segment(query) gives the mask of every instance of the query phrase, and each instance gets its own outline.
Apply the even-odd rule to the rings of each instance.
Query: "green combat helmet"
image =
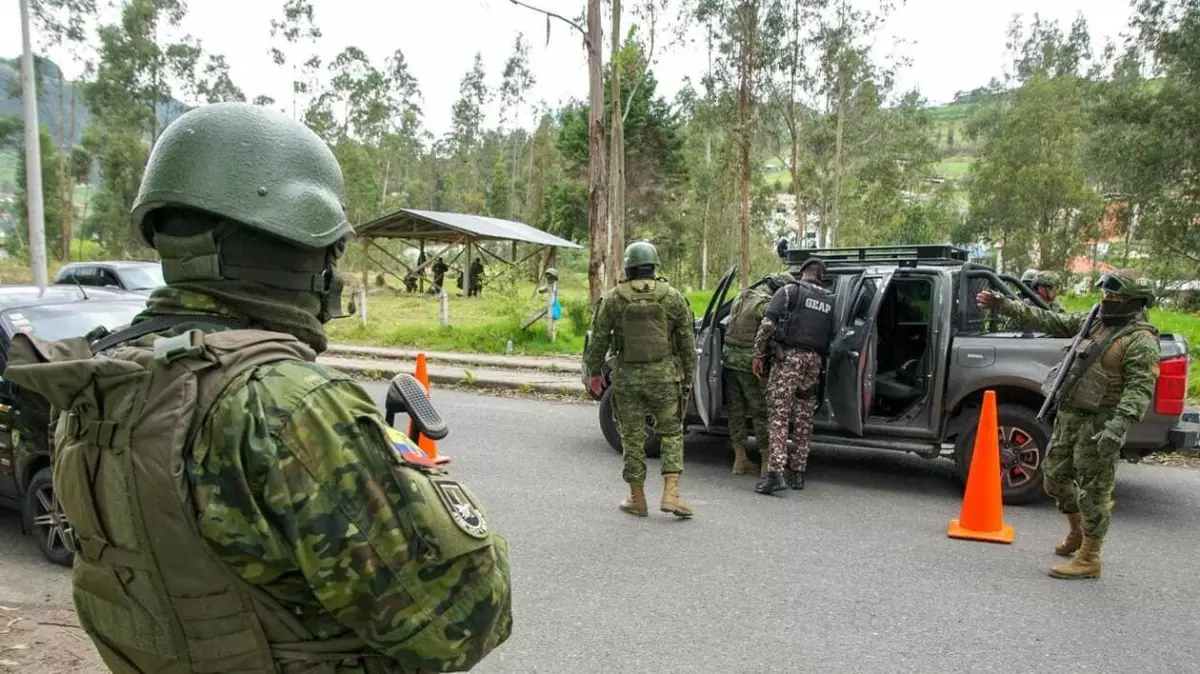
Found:
[[[1156,298],[1152,285],[1140,276],[1136,270],[1119,270],[1105,274],[1096,282],[1095,287],[1105,293],[1115,295],[1122,300],[1144,300],[1147,307],[1152,306]]]
[[[1061,277],[1058,273],[1051,271],[1036,271],[1031,279],[1025,282],[1035,288],[1044,287],[1057,291],[1061,285]]]
[[[290,291],[313,293],[321,298],[321,321],[343,316],[340,297],[343,284],[336,265],[353,233],[345,211],[345,186],[338,161],[324,141],[300,122],[265,108],[243,103],[222,103],[200,106],[179,117],[161,134],[150,155],[131,215],[136,236],[160,253],[167,282],[235,280],[246,281]],[[224,221],[216,230],[193,236],[168,236],[155,232],[156,211],[182,209],[204,212]],[[246,259],[246,251],[222,250],[222,239],[232,231],[244,228],[285,245],[263,245],[263,255]],[[235,252],[241,259],[231,263]]]
[[[1031,284],[1039,274],[1038,270],[1030,268],[1025,271],[1020,278],[1020,281],[1025,284]]]
[[[637,241],[630,244],[625,250],[623,267],[627,269],[647,265],[651,265],[655,267],[662,266],[656,248],[650,243],[646,241]]]
[[[544,275],[548,280],[555,281],[559,280],[559,275],[555,267],[550,267],[545,270]]]

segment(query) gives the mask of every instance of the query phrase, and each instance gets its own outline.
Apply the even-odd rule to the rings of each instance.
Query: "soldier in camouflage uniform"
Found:
[[[767,391],[769,415],[769,468],[754,487],[758,493],[771,494],[785,487],[783,475],[785,468],[790,469],[792,489],[803,489],[812,432],[813,419],[818,403],[817,396],[823,360],[834,337],[835,317],[833,298],[820,284],[825,267],[821,259],[811,258],[800,266],[801,281],[783,286],[773,297],[755,339],[752,369],[757,377],[764,376],[769,353],[771,362]],[[793,423],[795,428],[795,444],[788,444],[788,430]]]
[[[339,261],[352,230],[344,211],[345,194],[341,169],[325,142],[301,123],[258,106],[225,103],[198,107],[167,126],[150,156],[132,215],[135,234],[159,253],[167,285],[151,294],[145,311],[126,330],[51,343],[18,336],[6,376],[44,394],[60,414],[55,437],[54,487],[74,528],[74,600],[80,622],[114,672],[383,672],[466,671],[507,639],[512,629],[508,543],[490,530],[476,496],[442,471],[406,436],[385,423],[368,394],[354,380],[314,362],[327,345],[323,323],[342,315]]]
[[[725,400],[728,415],[730,436],[735,456],[732,473],[737,474],[751,473],[757,467],[748,459],[746,446],[748,438],[747,420],[752,421],[754,434],[765,459],[768,440],[766,398],[763,380],[753,374],[752,367],[754,340],[773,294],[780,288],[796,280],[787,272],[768,278],[763,286],[745,288],[734,299],[731,306],[729,323],[725,333],[723,353]],[[765,474],[768,463],[764,460],[761,471]]]
[[[615,414],[620,427],[624,461],[623,476],[631,493],[619,506],[622,511],[642,517],[649,515],[644,490],[646,471],[644,446],[646,438],[645,420],[648,416],[654,419],[656,433],[661,440],[661,472],[665,481],[660,510],[681,517],[692,517],[693,511],[680,495],[678,481],[684,465],[682,415],[690,389],[696,358],[693,314],[687,300],[664,279],[655,277],[656,268],[661,264],[656,250],[649,242],[639,241],[628,245],[624,255],[625,279],[602,297],[594,318],[592,336],[584,355],[584,363],[590,376],[589,387],[598,397],[605,388],[601,368],[611,345],[616,354],[616,365],[612,374]]]
[[[1040,271],[1035,273],[1034,278],[1027,284],[1056,312],[1064,314],[1065,310],[1058,296],[1062,283],[1060,274],[1050,271]]]
[[[1098,317],[1080,343],[1076,360],[1054,400],[1058,410],[1044,467],[1044,488],[1068,520],[1068,535],[1054,549],[1059,556],[1073,556],[1069,562],[1050,568],[1050,576],[1067,579],[1100,577],[1101,567],[1100,549],[1109,527],[1117,463],[1129,427],[1143,418],[1153,398],[1161,357],[1157,330],[1147,322],[1147,310],[1153,302],[1152,289],[1138,280],[1134,272],[1125,271],[1105,275],[1095,284],[1104,293]],[[978,296],[980,306],[998,311],[1025,326],[1060,338],[1073,337],[1085,327],[1086,316],[1036,309],[986,291]]]

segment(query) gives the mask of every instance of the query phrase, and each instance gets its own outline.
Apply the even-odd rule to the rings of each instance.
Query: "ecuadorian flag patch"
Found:
[[[404,462],[414,465],[437,469],[437,464],[428,455],[403,433],[389,426],[386,431],[396,453]]]

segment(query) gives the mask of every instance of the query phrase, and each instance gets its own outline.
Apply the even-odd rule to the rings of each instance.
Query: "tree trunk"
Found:
[[[755,35],[757,20],[757,0],[745,0],[739,9],[741,16],[740,90],[739,95],[739,125],[741,160],[741,217],[740,282],[743,287],[749,285],[750,274],[749,263],[750,231],[750,203],[749,190],[751,177],[750,148],[753,138],[752,122],[753,106],[751,87],[754,73]]]
[[[600,20],[600,0],[588,0],[587,11],[587,40],[589,75],[589,186],[588,212],[590,257],[589,262],[589,300],[593,307],[603,292],[606,270],[607,237],[606,233],[607,209],[605,189],[605,153],[603,115],[603,89],[601,43],[602,35]]]
[[[702,222],[701,257],[701,290],[707,290],[708,270],[708,223],[711,204],[711,193],[706,196],[705,210]]]
[[[829,242],[830,247],[836,246],[840,227],[840,201],[842,158],[845,112],[845,79],[844,74],[839,73],[838,98],[838,106],[836,124],[835,159],[832,213]]]
[[[803,207],[801,176],[798,158],[803,125],[799,116],[801,112],[796,102],[796,90],[798,83],[800,56],[800,10],[801,0],[795,0],[793,4],[793,26],[792,49],[787,107],[788,115],[787,123],[791,142],[790,155],[790,171],[793,193],[795,200],[795,210],[801,246],[804,244],[806,232],[806,213]],[[818,245],[822,236],[819,223],[815,234]]]
[[[70,262],[71,227],[73,223],[72,198],[74,184],[72,167],[73,161],[73,135],[68,142],[66,135],[66,104],[64,88],[65,80],[60,67],[59,72],[59,104],[58,141],[59,155],[57,169],[59,177],[60,225],[59,258],[65,262]],[[62,151],[64,144],[67,149],[65,158]]]
[[[615,271],[616,261],[623,258],[624,240],[623,218],[624,210],[624,167],[623,122],[621,108],[620,72],[619,63],[620,35],[620,0],[612,0],[611,58],[611,132],[609,160],[610,177],[609,244],[609,259],[613,261]],[[607,279],[606,287],[613,287],[616,283],[619,276],[615,273],[609,273]]]
[[[382,210],[385,204],[389,188],[390,170],[390,158],[385,160],[383,175],[381,186],[381,192],[379,206],[380,210]]]

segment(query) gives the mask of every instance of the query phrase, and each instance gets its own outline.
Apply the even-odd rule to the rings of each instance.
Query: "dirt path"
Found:
[[[108,671],[87,635],[78,625],[74,611],[68,608],[49,606],[0,606],[0,671],[27,674],[103,674]]]

